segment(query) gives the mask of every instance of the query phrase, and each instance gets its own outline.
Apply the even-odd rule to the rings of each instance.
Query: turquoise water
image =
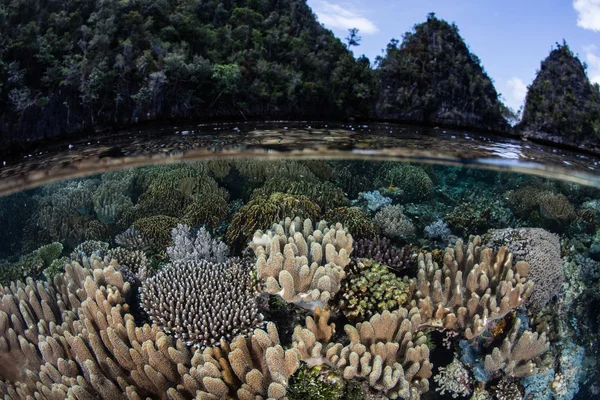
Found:
[[[376,398],[573,399],[596,398],[600,392],[598,358],[600,287],[600,189],[579,183],[594,183],[593,172],[573,174],[571,182],[551,179],[534,166],[528,174],[523,149],[490,142],[479,146],[493,156],[477,157],[479,167],[501,166],[504,171],[465,167],[447,157],[433,163],[364,160],[341,157],[270,160],[232,157],[117,170],[49,183],[0,198],[0,275],[3,294],[0,317],[0,390],[6,398],[291,398]],[[579,157],[579,172],[587,161]],[[361,152],[354,143],[354,156]]]

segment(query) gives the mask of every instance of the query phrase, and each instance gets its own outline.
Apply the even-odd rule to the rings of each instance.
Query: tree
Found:
[[[359,35],[358,37],[359,29],[355,28],[351,28],[348,35],[345,39],[347,42],[348,49],[350,49],[350,47],[354,46],[358,47],[362,38]]]

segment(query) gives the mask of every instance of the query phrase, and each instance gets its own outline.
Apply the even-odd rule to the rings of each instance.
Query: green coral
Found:
[[[215,230],[226,217],[229,213],[229,206],[226,199],[217,193],[213,192],[208,192],[202,196],[202,199],[195,201],[185,208],[182,220],[184,223],[192,227],[196,226],[207,225]]]
[[[472,234],[484,233],[488,229],[489,225],[488,219],[491,213],[491,208],[472,205],[471,203],[465,202],[467,203],[462,203],[455,207],[452,212],[445,217],[445,221],[452,227],[455,232],[461,236],[466,237]]]
[[[428,199],[431,197],[433,190],[433,183],[431,179],[422,167],[412,165],[407,163],[385,162],[380,169],[376,181],[377,185],[388,188],[392,187],[404,200],[416,202]]]
[[[316,400],[336,400],[340,399],[351,400],[358,400],[363,399],[361,385],[355,381],[348,381],[344,380],[340,373],[324,365],[310,367],[303,363],[296,372],[290,379],[287,391],[287,398],[290,400],[303,400],[307,399]]]
[[[328,211],[323,218],[329,223],[341,223],[355,239],[364,238],[372,239],[376,236],[377,230],[372,220],[358,207],[339,207]]]
[[[219,186],[215,180],[207,175],[206,169],[203,164],[183,164],[175,166],[167,166],[153,167],[149,170],[141,171],[140,184],[143,192],[140,196],[135,212],[137,217],[145,217],[157,215],[164,215],[174,217],[181,217],[189,205],[195,202],[210,202],[208,197],[219,196],[223,201],[228,202],[228,192]]]
[[[368,319],[376,313],[380,313],[386,310],[392,311],[398,309],[408,301],[409,293],[409,284],[407,278],[403,279],[390,272],[388,267],[369,259],[353,260],[347,269],[347,276],[338,295],[338,305],[349,320],[354,321],[363,321]]]
[[[63,250],[63,245],[57,241],[52,243],[45,245],[30,253],[23,256],[16,262],[12,264],[0,264],[0,284],[7,284],[12,281],[29,277],[36,279],[40,278],[45,269],[50,268],[54,261],[60,258]]]
[[[140,219],[134,222],[133,226],[140,232],[142,236],[150,240],[150,241],[157,249],[165,249],[172,244],[171,231],[179,222],[177,219],[169,216],[159,215]]]
[[[302,180],[272,178],[265,183],[262,188],[256,190],[253,195],[268,195],[277,192],[281,192],[296,195],[303,195],[308,197],[317,204],[324,210],[330,209],[334,207],[340,207],[346,203],[343,191],[330,182],[326,182],[305,180],[301,177],[294,178]]]
[[[282,221],[287,217],[294,217],[307,218],[316,220],[321,211],[320,207],[309,198],[301,195],[297,196],[281,193],[274,193],[268,196],[259,195],[255,197],[245,205],[233,216],[231,224],[227,231],[226,240],[229,245],[235,247],[239,247],[245,244],[252,236],[256,230],[270,228],[272,224]]]

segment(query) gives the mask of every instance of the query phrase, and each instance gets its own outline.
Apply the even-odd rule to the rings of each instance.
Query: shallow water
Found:
[[[598,397],[600,320],[596,311],[600,303],[600,193],[596,158],[515,140],[468,132],[420,129],[395,125],[354,126],[312,122],[295,126],[285,122],[258,126],[221,124],[147,130],[142,137],[131,132],[87,142],[63,142],[25,154],[5,153],[0,192],[13,194],[0,198],[0,274],[3,296],[0,317],[0,391],[8,398],[85,398],[291,398],[370,398],[582,399]]]

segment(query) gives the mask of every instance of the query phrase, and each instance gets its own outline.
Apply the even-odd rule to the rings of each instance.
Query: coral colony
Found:
[[[418,399],[433,395],[448,399],[572,399],[579,392],[591,399],[599,394],[598,354],[600,331],[600,275],[599,190],[515,174],[388,162],[368,164],[337,161],[217,161],[141,168],[50,185],[0,200],[0,217],[13,234],[0,233],[0,392],[6,399],[364,399]],[[27,205],[27,215],[15,211],[15,204]]]

